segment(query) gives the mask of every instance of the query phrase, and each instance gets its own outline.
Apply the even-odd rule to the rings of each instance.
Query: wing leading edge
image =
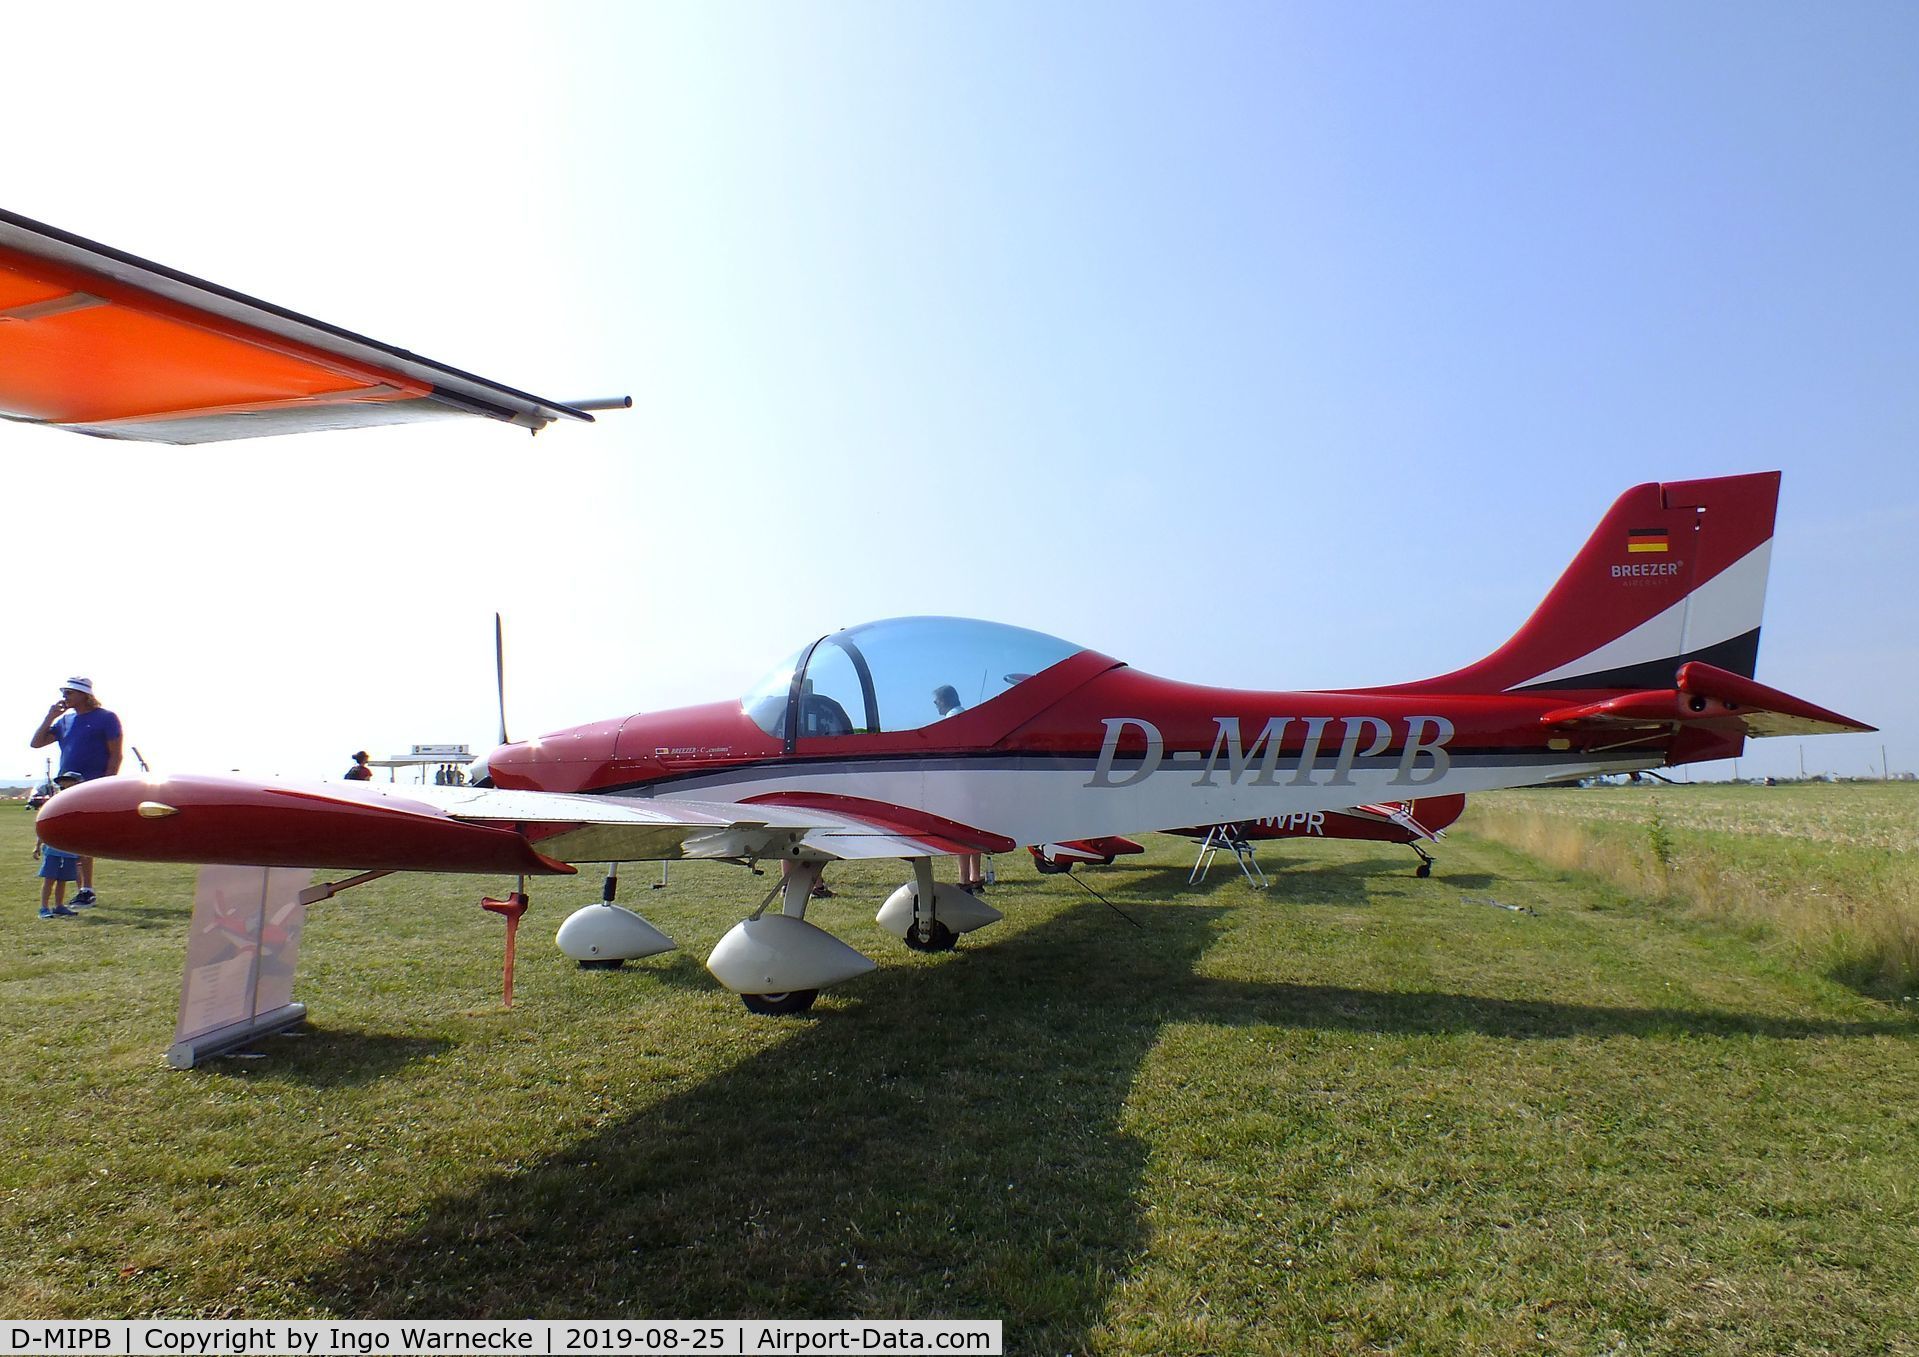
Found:
[[[572,873],[574,863],[687,859],[902,858],[1005,849],[1011,841],[912,810],[867,802],[830,807],[818,804],[701,802],[476,788],[405,787],[358,783],[295,785],[198,776],[106,778],[79,785],[54,797],[41,811],[36,827],[45,841],[80,855],[148,861],[375,870],[543,874]]]

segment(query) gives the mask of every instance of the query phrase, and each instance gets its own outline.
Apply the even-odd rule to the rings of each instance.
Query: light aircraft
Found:
[[[915,616],[857,626],[806,641],[742,698],[597,722],[494,748],[465,788],[273,783],[188,775],[103,778],[60,793],[38,815],[41,837],[66,851],[106,858],[353,871],[366,875],[399,870],[540,876],[608,863],[605,903],[580,909],[559,930],[562,949],[583,960],[622,960],[672,945],[635,914],[612,903],[617,863],[686,858],[784,864],[781,880],[715,947],[707,967],[754,1012],[796,1012],[874,963],[804,917],[823,864],[847,858],[901,858],[913,875],[880,910],[880,923],[913,946],[934,949],[1001,916],[933,874],[935,859],[1188,825],[1242,822],[1738,756],[1747,737],[1872,729],[1754,680],[1779,474],[1764,473],[1639,485],[1623,493],[1521,630],[1481,661],[1437,677],[1386,687],[1269,692],[1207,687],[1148,675],[1098,651],[1040,632],[980,621]],[[530,396],[15,217],[0,216],[0,411],[93,434],[181,442],[474,412],[536,429],[585,409]]]
[[[1265,693],[1198,686],[1146,675],[1098,651],[1025,629],[953,618],[903,618],[846,629],[808,642],[741,698],[588,724],[493,749],[466,789],[341,784],[308,788],[189,776],[106,779],[63,792],[40,813],[41,835],[65,850],[106,857],[342,869],[562,873],[579,864],[684,858],[790,862],[775,915],[771,895],[715,947],[708,968],[755,1011],[794,1012],[873,963],[805,919],[809,891],[826,861],[877,857],[906,859],[915,877],[887,902],[879,921],[911,944],[938,949],[1000,916],[979,900],[933,880],[933,859],[1181,825],[1235,823],[1737,756],[1747,736],[1865,730],[1864,725],[1752,680],[1778,476],[1761,474],[1638,486],[1621,497],[1538,610],[1512,639],[1474,666],[1397,687]],[[561,929],[569,955],[640,955],[663,940],[628,911],[589,905]],[[1669,545],[1660,560],[1638,560],[1630,545],[1656,530]],[[934,693],[957,689],[964,709],[941,717]]]

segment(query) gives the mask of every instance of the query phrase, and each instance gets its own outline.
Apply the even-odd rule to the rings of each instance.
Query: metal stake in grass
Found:
[[[510,1009],[512,1005],[516,934],[520,919],[528,907],[528,898],[524,890],[525,878],[520,876],[517,888],[504,901],[484,896],[481,902],[483,909],[499,914],[507,921],[503,973],[503,1007]]]

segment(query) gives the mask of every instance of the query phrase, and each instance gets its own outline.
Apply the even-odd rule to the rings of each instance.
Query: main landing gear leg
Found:
[[[893,892],[877,914],[876,921],[884,930],[901,939],[910,949],[923,952],[944,952],[953,950],[960,935],[1000,921],[1004,915],[983,900],[951,884],[934,884],[931,858],[911,858],[915,878]]]
[[[939,920],[936,890],[930,858],[920,857],[911,860],[915,876],[915,892],[913,918],[906,931],[903,940],[909,949],[925,952],[951,951],[956,947],[958,934]]]
[[[1421,861],[1415,873],[1418,878],[1430,878],[1435,859],[1432,855],[1425,851],[1421,845],[1415,842],[1408,845],[1419,857]]]

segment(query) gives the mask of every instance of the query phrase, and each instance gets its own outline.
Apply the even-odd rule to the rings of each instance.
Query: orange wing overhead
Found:
[[[591,415],[425,359],[0,210],[0,416],[104,437],[181,444],[477,414],[537,431],[559,417],[591,422]]]

